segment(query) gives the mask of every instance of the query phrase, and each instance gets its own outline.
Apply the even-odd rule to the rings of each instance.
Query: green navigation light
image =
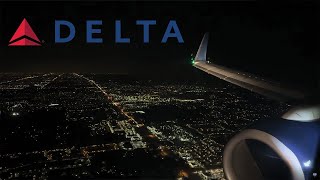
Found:
[[[192,66],[193,65],[195,64],[195,60],[194,57],[191,57]]]

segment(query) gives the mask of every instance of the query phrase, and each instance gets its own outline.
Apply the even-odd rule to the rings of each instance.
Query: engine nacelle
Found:
[[[316,112],[311,111],[304,114],[301,113],[301,108],[294,108],[281,118],[270,120],[262,120],[243,131],[232,138],[225,147],[223,157],[223,166],[227,180],[252,180],[279,179],[283,180],[287,179],[300,180],[307,180],[319,175],[316,172],[316,167],[319,162],[318,156],[319,150],[320,125],[319,116]],[[313,114],[307,118],[302,118],[311,114]],[[295,120],[287,120],[293,117]],[[305,120],[296,120],[300,118]]]

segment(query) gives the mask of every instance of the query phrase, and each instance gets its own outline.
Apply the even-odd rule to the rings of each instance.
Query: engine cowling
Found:
[[[302,111],[306,114],[300,113],[302,108],[294,108],[281,118],[275,119],[261,120],[235,136],[231,139],[225,147],[223,157],[223,166],[226,178],[229,180],[251,180],[280,179],[307,180],[318,176],[316,167],[318,163],[320,128],[320,121],[318,121],[320,113]],[[293,116],[296,120],[287,120]]]

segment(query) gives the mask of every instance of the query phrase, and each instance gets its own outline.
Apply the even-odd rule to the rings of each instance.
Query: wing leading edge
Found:
[[[201,70],[217,77],[221,79],[249,90],[257,93],[277,100],[284,101],[301,100],[305,98],[305,94],[302,92],[295,89],[286,87],[278,83],[271,81],[263,79],[255,75],[250,74],[228,68],[206,61],[206,56],[209,37],[209,33],[206,33],[203,38],[199,48],[197,52],[193,66]]]

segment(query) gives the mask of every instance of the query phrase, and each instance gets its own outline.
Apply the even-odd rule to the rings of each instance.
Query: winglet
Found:
[[[209,33],[208,32],[206,33],[205,34],[202,40],[199,48],[195,57],[195,61],[206,61],[207,48],[208,44],[209,37]]]

